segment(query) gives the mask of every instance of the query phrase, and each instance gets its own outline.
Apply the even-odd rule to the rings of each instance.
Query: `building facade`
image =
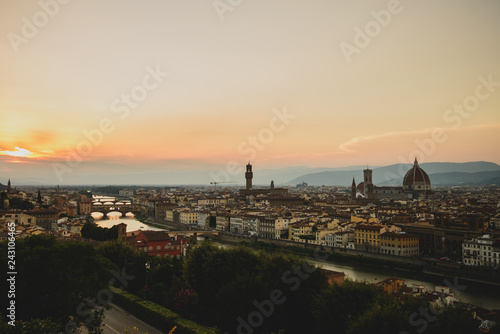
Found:
[[[388,232],[380,235],[380,253],[388,255],[392,255],[408,257],[418,256],[419,252],[419,237],[416,235],[410,234],[403,232]]]

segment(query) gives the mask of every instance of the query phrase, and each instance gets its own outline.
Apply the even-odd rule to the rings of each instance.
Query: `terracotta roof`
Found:
[[[163,231],[142,231],[142,233],[146,238],[149,241],[155,241],[166,240],[170,240],[171,238],[167,232]]]
[[[360,224],[356,226],[355,229],[375,230],[379,231],[380,230],[384,227],[381,225],[372,225]]]

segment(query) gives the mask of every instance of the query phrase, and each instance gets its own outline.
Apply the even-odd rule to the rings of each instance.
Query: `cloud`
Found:
[[[30,159],[44,157],[48,155],[53,153],[53,151],[49,150],[44,150],[40,153],[33,152],[27,149],[18,147],[14,147],[16,148],[12,151],[4,150],[0,150],[0,155],[8,156],[12,157],[21,158],[26,158]],[[22,162],[22,160],[10,160],[10,162]]]
[[[432,132],[437,130],[444,133],[452,132],[456,132],[459,130],[453,128],[427,128],[420,130],[406,131],[394,132],[390,132],[379,134],[364,136],[360,136],[354,137],[349,140],[344,142],[339,145],[340,150],[347,153],[356,153],[356,148],[360,146],[361,144],[376,141],[382,139],[390,139],[394,142],[401,141],[406,139],[410,136],[414,139],[419,136],[424,135],[428,135],[432,134]],[[474,126],[466,127],[462,127],[460,130],[462,132],[480,131],[488,129],[496,129],[500,128],[500,124],[482,124]]]
[[[0,155],[7,155],[15,157],[21,157],[32,158],[33,156],[33,152],[23,148],[15,147],[15,151],[0,151]]]

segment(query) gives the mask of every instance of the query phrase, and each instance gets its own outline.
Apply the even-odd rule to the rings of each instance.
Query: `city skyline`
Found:
[[[4,37],[0,43],[5,51],[0,56],[0,171],[6,178],[24,178],[42,175],[56,184],[70,183],[72,175],[106,175],[112,173],[146,173],[203,170],[226,170],[236,163],[241,170],[249,159],[258,168],[275,169],[291,166],[302,166],[330,168],[357,165],[386,165],[412,162],[416,155],[421,163],[487,161],[500,164],[500,157],[494,144],[500,140],[500,41],[496,36],[500,26],[496,16],[500,3],[485,0],[474,2],[448,0],[438,3],[419,1],[314,1],[238,2],[221,7],[218,1],[201,3],[152,1],[147,6],[130,1],[87,2],[46,0],[39,2],[0,3],[0,31]]]

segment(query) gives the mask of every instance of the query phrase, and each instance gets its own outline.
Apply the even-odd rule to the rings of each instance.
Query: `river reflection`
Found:
[[[434,290],[435,286],[448,286],[454,290],[456,298],[463,302],[490,309],[500,309],[500,286],[495,286],[459,279],[456,283],[454,277],[440,277],[432,275],[422,274],[416,274],[409,271],[393,269],[377,266],[373,266],[358,264],[343,264],[315,260],[311,260],[312,263],[325,269],[342,272],[351,280],[364,281],[371,283],[392,277],[396,277],[405,280],[408,287],[415,285],[422,285],[428,290]],[[228,245],[220,243],[215,243],[226,248]],[[455,287],[463,287],[463,290]]]
[[[97,225],[101,227],[110,228],[118,224],[123,223],[127,224],[127,232],[139,230],[149,230],[160,231],[165,229],[155,227],[142,223],[136,219],[132,213],[127,213],[125,217],[122,217],[122,213],[116,211],[107,213],[107,219],[102,219],[103,214],[98,212],[94,212],[91,214],[95,221]],[[112,202],[116,200],[116,197],[104,196],[93,196],[93,201],[100,201],[104,206],[106,202]],[[130,200],[118,200],[124,202],[130,202]]]
[[[107,214],[108,219],[102,219],[103,214],[99,213],[92,213],[92,217],[94,218],[97,225],[101,227],[110,228],[117,224],[124,223],[127,225],[127,232],[139,230],[150,230],[159,231],[166,230],[160,228],[154,227],[143,223],[139,221],[132,215],[127,215],[126,217],[122,217],[121,213],[117,212],[111,212]]]

